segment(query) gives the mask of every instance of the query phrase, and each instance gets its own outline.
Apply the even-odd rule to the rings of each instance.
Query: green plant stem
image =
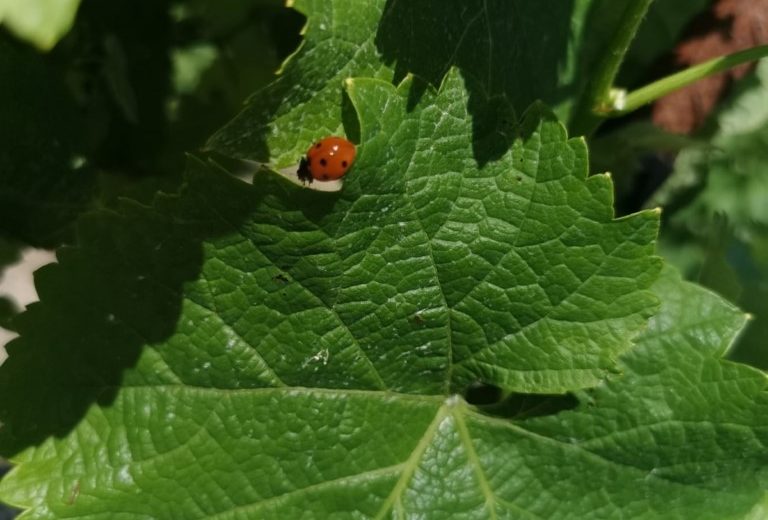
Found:
[[[713,59],[661,79],[642,87],[627,94],[622,107],[613,107],[604,113],[604,117],[616,117],[627,114],[676,90],[691,84],[705,77],[719,73],[744,63],[768,56],[768,45],[762,45]]]
[[[592,79],[588,82],[569,126],[573,135],[590,135],[605,117],[600,115],[600,108],[607,105],[614,82],[629,46],[635,35],[653,0],[633,0],[627,6],[615,31],[606,53],[596,68]]]

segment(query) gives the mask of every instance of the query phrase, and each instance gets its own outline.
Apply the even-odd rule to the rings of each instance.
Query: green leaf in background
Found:
[[[308,18],[302,46],[285,64],[275,82],[252,96],[242,113],[212,137],[208,144],[211,149],[230,156],[270,162],[279,167],[296,164],[309,145],[318,138],[341,132],[344,116],[343,81],[350,77],[372,77],[397,83],[409,72],[436,87],[451,67],[458,67],[467,79],[469,92],[468,113],[480,126],[485,116],[476,112],[485,97],[504,96],[517,113],[521,113],[534,101],[541,100],[552,106],[561,120],[566,120],[593,67],[606,50],[617,11],[612,2],[546,0],[532,1],[431,0],[417,3],[377,0],[367,3],[364,10],[355,0],[297,0],[291,4]],[[423,91],[413,91],[410,107],[415,105]]]
[[[81,0],[0,0],[0,23],[6,27],[20,38],[33,44],[41,50],[47,51],[54,47],[59,40],[69,31],[73,23]]]
[[[729,355],[732,359],[758,367],[764,370],[768,370],[768,344],[765,339],[768,335],[768,228],[763,228],[760,233],[754,235],[749,244],[737,243],[731,245],[732,250],[730,267],[738,273],[743,290],[738,303],[752,314],[754,318]]]
[[[294,11],[285,8],[283,0],[224,0],[213,3],[207,0],[184,1],[174,2],[171,7],[174,29],[180,35],[171,51],[173,70],[173,93],[168,101],[171,126],[169,134],[175,148],[179,150],[198,149],[212,133],[237,114],[248,95],[272,81],[281,61],[299,45],[302,17]]]
[[[533,106],[519,126],[503,116],[512,110],[500,99],[476,100],[486,117],[482,140],[473,139],[464,80],[453,69],[438,93],[407,80],[399,87],[372,78],[348,81],[347,92],[360,116],[361,144],[357,162],[340,193],[323,193],[305,189],[271,173],[259,174],[251,187],[197,161],[191,162],[186,190],[177,197],[161,197],[151,209],[127,203],[119,213],[100,212],[82,221],[79,246],[62,250],[58,263],[37,273],[41,301],[17,319],[21,337],[9,345],[9,359],[0,369],[0,451],[18,465],[0,484],[1,499],[32,509],[29,518],[76,516],[115,518],[115,510],[158,518],[339,518],[463,514],[468,517],[559,514],[573,517],[634,502],[649,509],[647,496],[676,487],[663,481],[617,490],[618,483],[637,478],[634,469],[610,465],[580,448],[532,432],[507,419],[482,415],[457,395],[477,380],[517,391],[552,393],[594,386],[615,371],[617,359],[657,305],[649,289],[660,269],[653,250],[658,215],[648,212],[613,220],[610,183],[605,176],[587,177],[586,147],[581,139],[567,140],[563,127],[541,106]],[[420,102],[408,107],[414,89],[420,92]],[[566,462],[565,480],[552,471]]]
[[[739,238],[748,239],[753,232],[751,226],[768,226],[768,174],[768,93],[768,60],[762,60],[751,77],[739,84],[739,88],[715,115],[711,124],[713,131],[710,147],[696,146],[682,152],[677,159],[672,176],[656,195],[651,204],[674,204],[678,196],[688,200],[693,196],[693,200],[673,215],[673,224],[694,230],[703,228],[714,213],[725,213]]]
[[[768,60],[762,60],[752,74],[740,83],[730,97],[714,115],[707,130],[711,137],[709,146],[696,145],[683,150],[677,158],[672,175],[649,202],[668,207],[662,250],[665,256],[681,267],[686,274],[729,297],[756,318],[743,335],[732,353],[733,358],[768,369],[768,349],[765,342],[766,321],[768,317],[768,256],[759,254],[762,244],[768,242],[768,120]],[[721,244],[714,258],[720,260],[715,271],[708,259],[702,266],[701,257],[713,258],[709,245],[713,237],[718,236],[716,215],[725,215],[732,230],[729,239]],[[734,277],[734,271],[743,290],[741,295],[725,288],[734,284],[725,281]]]
[[[616,129],[596,136],[590,140],[590,172],[595,173],[610,172],[615,188],[617,212],[622,215],[634,211],[650,197],[664,180],[664,175],[670,168],[666,166],[676,153],[687,147],[706,146],[706,143],[691,137],[669,133],[646,121],[640,121],[623,125]]]

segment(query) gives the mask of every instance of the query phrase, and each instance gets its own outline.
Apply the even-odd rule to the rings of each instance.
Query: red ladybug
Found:
[[[356,151],[355,145],[346,139],[339,137],[327,137],[313,144],[306,153],[306,157],[302,158],[297,173],[298,177],[302,182],[325,181],[337,180],[345,175],[354,162]]]

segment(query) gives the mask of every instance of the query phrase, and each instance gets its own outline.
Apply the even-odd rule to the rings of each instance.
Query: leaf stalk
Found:
[[[727,70],[745,63],[768,56],[768,45],[762,45],[716,58],[691,67],[651,83],[626,94],[623,100],[622,106],[612,106],[600,114],[604,117],[617,117],[629,113],[674,91],[687,86],[701,79]]]
[[[572,135],[591,135],[606,116],[600,114],[612,106],[610,103],[614,82],[631,42],[634,38],[642,21],[654,0],[636,0],[629,3],[617,26],[607,52],[597,66],[593,77],[587,84],[570,125]]]

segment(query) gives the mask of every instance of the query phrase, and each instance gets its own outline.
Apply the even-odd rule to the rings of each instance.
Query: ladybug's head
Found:
[[[300,180],[304,183],[313,183],[313,178],[310,172],[309,168],[309,164],[306,158],[302,158],[297,171],[297,175]]]

